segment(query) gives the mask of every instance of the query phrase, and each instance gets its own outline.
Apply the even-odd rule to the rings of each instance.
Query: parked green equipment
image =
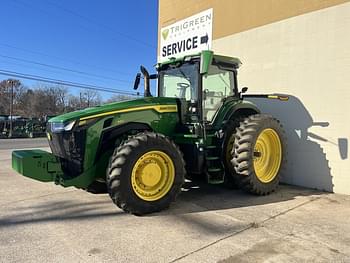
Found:
[[[0,123],[1,137],[4,138],[23,138],[27,137],[26,130],[26,123],[28,119],[20,117],[21,116],[17,116],[12,118],[12,133],[10,132],[11,130],[11,121],[9,116],[6,120],[1,120]]]
[[[19,116],[14,116],[12,122],[12,133],[10,133],[11,127],[9,116],[5,115],[0,115],[0,138],[24,138],[45,137],[46,135],[47,117],[43,118],[26,118]]]
[[[280,122],[271,116],[260,113],[259,108],[244,98],[251,96],[285,100],[289,98],[275,95],[245,95],[247,87],[239,91],[237,83],[237,71],[241,63],[239,59],[225,56],[215,55],[210,51],[202,51],[201,53],[157,64],[157,74],[150,75],[145,68],[141,66],[144,83],[144,98],[105,105],[64,114],[48,120],[47,135],[52,153],[39,150],[30,150],[14,151],[12,155],[12,165],[14,169],[25,176],[44,182],[52,181],[65,187],[72,186],[96,193],[106,189],[114,203],[124,211],[139,215],[159,211],[167,208],[180,192],[186,175],[190,177],[194,175],[205,176],[208,183],[215,184],[237,185],[249,192],[259,195],[266,195],[276,190],[285,164],[285,154],[286,150],[284,133]],[[158,79],[157,96],[150,96],[150,79]],[[136,77],[134,89],[138,88],[141,76],[140,72]]]
[[[45,119],[43,118],[32,118],[26,122],[25,130],[27,137],[31,138],[40,137],[45,137],[46,135],[46,125],[47,123]]]

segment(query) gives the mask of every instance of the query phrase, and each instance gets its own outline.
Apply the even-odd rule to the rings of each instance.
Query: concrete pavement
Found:
[[[108,195],[95,195],[72,188],[65,189],[50,183],[40,183],[21,176],[11,170],[10,164],[11,145],[17,148],[44,147],[46,142],[36,138],[36,141],[24,141],[12,140],[0,141],[0,262],[190,262],[350,262],[350,196],[332,194],[288,186],[284,186],[275,194],[263,197],[252,196],[237,190],[228,190],[221,187],[195,183],[187,183],[177,201],[166,211],[142,217],[125,214],[112,203]]]

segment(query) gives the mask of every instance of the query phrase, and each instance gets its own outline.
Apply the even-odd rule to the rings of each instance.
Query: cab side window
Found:
[[[211,122],[217,111],[222,103],[222,99],[228,96],[233,95],[234,81],[234,72],[232,71],[224,70],[220,69],[217,65],[211,65],[208,74],[204,75],[202,80],[203,94],[202,93],[203,101],[203,116],[204,120]]]

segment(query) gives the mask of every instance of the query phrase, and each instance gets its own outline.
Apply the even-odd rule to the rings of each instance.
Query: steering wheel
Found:
[[[189,87],[190,85],[187,83],[179,82],[181,83],[177,83],[177,86],[181,88],[184,88],[185,89]]]
[[[185,98],[186,96],[186,90],[189,86],[190,88],[190,84],[182,82],[178,82],[180,83],[177,83],[178,88],[180,91],[179,97],[181,98]]]

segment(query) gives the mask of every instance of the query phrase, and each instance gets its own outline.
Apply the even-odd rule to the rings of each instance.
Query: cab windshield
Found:
[[[169,67],[168,69],[159,72],[159,97],[168,97],[181,98],[193,101],[197,101],[198,97],[198,83],[199,69],[197,63],[189,63],[187,64],[182,64],[180,67],[174,68]]]

